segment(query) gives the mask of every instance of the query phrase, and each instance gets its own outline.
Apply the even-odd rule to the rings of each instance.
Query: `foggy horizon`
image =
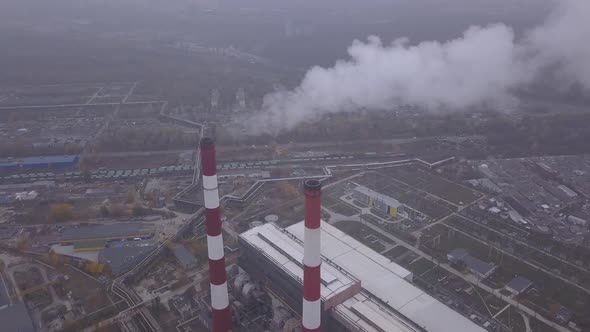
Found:
[[[0,332],[579,332],[590,331],[590,45],[590,1],[579,0],[0,0]]]

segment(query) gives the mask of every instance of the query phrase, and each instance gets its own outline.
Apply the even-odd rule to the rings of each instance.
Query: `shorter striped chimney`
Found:
[[[226,276],[224,253],[224,247],[222,235],[222,225],[220,215],[220,204],[216,171],[216,164],[215,147],[213,139],[209,138],[202,138],[200,145],[203,180],[204,197],[206,220],[209,271],[210,279],[211,296],[212,318],[212,332],[224,332],[231,331],[232,325],[232,318],[229,305],[229,300]]]
[[[317,180],[313,179],[305,180],[304,187],[305,192],[304,251],[304,272],[303,283],[304,293],[303,298],[302,323],[304,332],[319,332],[321,325],[321,295],[320,291],[321,279],[320,273],[321,269],[321,232],[320,228],[321,220],[321,183]]]

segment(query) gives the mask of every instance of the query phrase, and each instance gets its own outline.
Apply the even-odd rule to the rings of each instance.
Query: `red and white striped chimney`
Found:
[[[203,180],[204,200],[206,211],[206,222],[210,280],[213,332],[226,332],[231,330],[232,326],[232,319],[229,304],[228,288],[227,287],[223,240],[222,235],[222,225],[220,215],[220,206],[216,168],[215,144],[212,138],[202,138],[200,146]]]
[[[303,298],[302,323],[304,332],[319,332],[321,324],[321,295],[320,291],[321,279],[321,232],[320,228],[321,220],[321,184],[318,180],[310,179],[305,181],[304,186],[305,193],[304,250],[304,274],[303,283],[304,293]]]

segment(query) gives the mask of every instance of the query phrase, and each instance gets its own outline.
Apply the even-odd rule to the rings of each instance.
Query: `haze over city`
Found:
[[[590,330],[590,58],[590,2],[576,0],[120,0],[0,0],[0,330],[11,332],[95,331],[102,332],[280,331],[431,332],[574,332]]]

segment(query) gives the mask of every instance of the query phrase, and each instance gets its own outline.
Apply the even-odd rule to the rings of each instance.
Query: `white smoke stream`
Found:
[[[390,110],[401,104],[409,104],[428,109],[464,109],[486,103],[501,103],[512,99],[511,92],[516,88],[525,87],[539,77],[540,72],[548,67],[557,68],[563,84],[577,83],[590,91],[590,0],[560,0],[550,17],[540,26],[530,31],[520,40],[516,40],[513,30],[504,24],[497,24],[484,27],[473,26],[466,30],[462,37],[446,42],[428,41],[413,45],[403,38],[385,46],[379,38],[372,36],[366,42],[356,41],[348,48],[349,60],[339,61],[331,68],[313,67],[306,74],[300,85],[292,90],[278,91],[265,96],[261,110],[247,120],[239,119],[252,134],[273,133],[292,128],[305,121],[312,121],[325,114],[363,109],[372,110]]]

